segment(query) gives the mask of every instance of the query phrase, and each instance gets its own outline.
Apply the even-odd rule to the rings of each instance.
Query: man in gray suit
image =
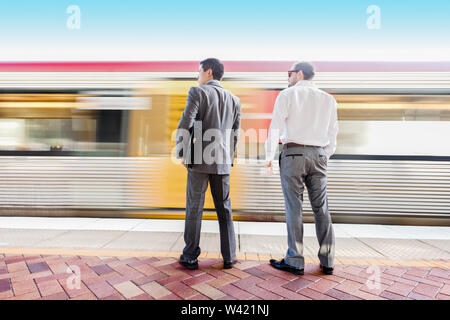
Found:
[[[284,258],[280,261],[270,260],[271,265],[275,268],[298,274],[304,274],[302,207],[304,186],[307,188],[312,209],[314,213],[316,232],[320,247],[318,255],[323,273],[332,275],[333,271],[335,240],[328,204],[327,193],[327,162],[336,149],[336,136],[338,131],[337,104],[333,96],[317,88],[312,81],[315,73],[312,65],[306,62],[294,63],[288,73],[289,88],[280,92],[276,100],[269,132],[269,136],[266,142],[266,167],[271,171],[280,136],[283,144],[283,149],[279,156],[281,183],[285,201],[287,231],[288,235],[288,249]]]
[[[199,246],[202,215],[206,190],[209,182],[219,224],[220,232],[221,251],[224,262],[224,268],[229,269],[237,262],[235,238],[230,198],[230,175],[240,128],[240,100],[221,86],[220,82],[224,73],[224,66],[218,59],[210,58],[200,62],[198,80],[199,86],[190,88],[185,109],[179,123],[177,133],[177,156],[188,169],[186,201],[186,212],[184,238],[186,245],[180,258],[180,264],[189,269],[198,269],[198,257],[201,251]]]

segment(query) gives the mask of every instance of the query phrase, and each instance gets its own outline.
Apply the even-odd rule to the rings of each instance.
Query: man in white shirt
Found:
[[[270,262],[273,267],[296,274],[304,274],[302,207],[304,184],[307,189],[315,219],[316,231],[320,247],[318,255],[323,273],[328,274],[333,274],[335,239],[328,204],[326,191],[327,181],[327,161],[336,150],[336,138],[338,130],[337,111],[337,102],[331,95],[317,88],[311,81],[315,74],[313,66],[305,61],[293,65],[288,73],[289,88],[281,91],[276,100],[266,146],[266,167],[271,174],[275,156],[280,137],[283,145],[283,149],[279,156],[281,183],[285,201],[287,231],[288,235],[288,248],[285,258],[280,261],[271,258]]]

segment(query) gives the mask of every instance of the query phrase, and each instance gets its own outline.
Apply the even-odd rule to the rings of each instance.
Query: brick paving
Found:
[[[221,260],[209,258],[199,259],[199,270],[187,270],[180,266],[175,256],[151,257],[100,257],[96,256],[24,255],[7,253],[0,255],[0,299],[85,300],[97,299],[116,300],[170,300],[295,300],[396,300],[400,299],[413,300],[431,299],[440,300],[450,300],[450,260],[399,261],[380,264],[367,264],[367,259],[356,265],[354,259],[351,264],[336,264],[334,275],[322,275],[317,263],[307,263],[305,267],[305,275],[295,275],[274,269],[266,261],[242,260],[232,269],[223,270]]]

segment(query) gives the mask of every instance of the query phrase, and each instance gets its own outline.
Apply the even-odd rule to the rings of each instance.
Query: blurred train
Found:
[[[185,204],[186,169],[172,158],[175,144],[173,134],[184,109],[189,88],[196,85],[198,62],[0,62],[0,215],[133,217],[183,219]],[[336,154],[329,160],[328,197],[333,221],[350,223],[450,225],[450,62],[313,62],[317,72],[314,81],[318,87],[334,95],[338,103],[339,130]],[[238,155],[231,177],[233,215],[235,220],[260,221],[284,221],[284,203],[277,166],[273,176],[267,176],[264,167],[264,146],[276,95],[287,86],[287,71],[293,62],[227,61],[225,67],[224,86],[240,97],[242,104],[242,133],[238,145]],[[215,219],[213,202],[208,191],[205,203],[204,219]],[[314,221],[306,191],[304,202],[304,221]]]

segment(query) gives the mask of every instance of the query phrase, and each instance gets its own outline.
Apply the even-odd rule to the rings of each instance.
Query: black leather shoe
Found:
[[[285,263],[283,258],[281,261],[274,260],[276,259],[271,259],[270,262],[271,266],[272,266],[277,269],[289,272],[296,275],[303,275],[304,273],[304,269],[301,269],[293,267]]]
[[[333,273],[334,268],[330,267],[326,267],[322,265],[320,265],[321,269],[322,269],[322,273],[326,274],[327,275],[332,275]]]
[[[231,261],[224,261],[223,269],[231,269],[238,261],[239,260],[235,260]]]
[[[181,256],[179,261],[180,265],[181,265],[186,268],[190,270],[193,270],[198,269],[198,260],[196,259],[192,260],[186,259]]]

